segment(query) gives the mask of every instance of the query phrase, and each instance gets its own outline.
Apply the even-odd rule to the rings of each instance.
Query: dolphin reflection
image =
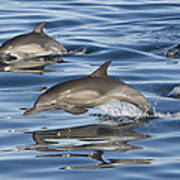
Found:
[[[142,134],[134,130],[134,129],[142,126],[145,122],[140,123],[132,123],[117,125],[98,124],[83,126],[68,128],[52,130],[46,130],[31,132],[27,132],[33,135],[33,140],[37,143],[30,145],[26,145],[24,149],[31,150],[35,150],[43,153],[35,157],[38,158],[58,158],[61,165],[61,169],[82,169],[105,168],[111,168],[116,166],[137,164],[141,164],[143,165],[151,163],[151,159],[143,159],[120,158],[124,152],[135,150],[142,150],[143,148],[137,145],[132,145],[131,142],[146,139],[151,137],[145,134]],[[83,165],[78,163],[78,159],[81,162],[85,157],[91,165]],[[65,163],[66,159],[72,159],[72,161],[67,161],[71,163],[69,164]],[[112,153],[115,152],[116,154],[115,158],[112,158]],[[73,159],[76,158],[76,166],[74,166]]]
[[[45,72],[55,72],[55,70],[46,70],[45,67],[50,65],[55,64],[64,63],[64,60],[58,56],[39,56],[37,57],[26,59],[21,60],[13,61],[10,63],[8,63],[4,61],[0,61],[0,72],[13,72],[20,73],[18,72],[38,74],[43,74]]]

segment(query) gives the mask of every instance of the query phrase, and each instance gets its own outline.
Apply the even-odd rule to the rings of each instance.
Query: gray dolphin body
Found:
[[[33,108],[28,109],[23,115],[28,115],[39,112],[49,110],[54,110],[61,109],[69,113],[74,114],[80,114],[85,113],[89,110],[86,108],[90,108],[104,104],[111,103],[118,101],[128,102],[136,106],[148,114],[151,115],[154,113],[150,105],[144,96],[134,88],[107,75],[107,69],[111,61],[107,61],[94,72],[90,76],[83,78],[71,80],[57,85],[51,88],[41,95],[40,96],[35,103]]]
[[[168,57],[169,58],[179,58],[180,56],[180,44],[178,44],[176,45],[171,47],[166,50],[166,52],[164,52],[164,56]]]
[[[13,57],[16,59],[23,59],[37,57],[37,56],[56,55],[66,54],[68,53],[65,47],[64,47],[58,42],[50,37],[44,33],[43,29],[45,25],[45,21],[38,26],[31,32],[30,33],[17,36],[7,41],[0,46],[0,55],[2,58],[5,57]]]

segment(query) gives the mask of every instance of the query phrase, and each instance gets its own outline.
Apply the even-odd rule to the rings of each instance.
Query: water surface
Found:
[[[109,1],[105,0],[87,1],[82,0],[40,1],[9,0],[1,2],[0,13],[0,43],[20,34],[29,32],[42,21],[47,21],[46,33],[60,42],[70,51],[87,48],[87,54],[73,54],[62,57],[66,63],[56,63],[34,71],[20,71],[16,68],[6,71],[2,69],[0,75],[0,178],[13,179],[64,179],[68,180],[75,179],[138,179],[180,179],[180,155],[179,147],[180,109],[179,91],[177,87],[180,85],[179,71],[180,67],[179,59],[167,58],[162,55],[166,49],[179,43],[180,35],[180,5],[178,0],[168,1],[164,0],[152,1],[141,0],[131,1]],[[62,111],[52,111],[40,113],[27,117],[23,117],[24,109],[32,106],[37,97],[50,87],[66,80],[88,75],[107,60],[113,60],[108,72],[111,76],[127,83],[141,91],[149,101],[156,113],[154,117],[142,117],[136,109],[123,104],[109,105],[98,108],[92,109],[86,114],[74,116]]]

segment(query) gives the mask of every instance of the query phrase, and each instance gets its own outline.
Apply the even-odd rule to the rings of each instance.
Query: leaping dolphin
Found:
[[[74,114],[80,114],[85,113],[89,110],[86,108],[92,108],[101,105],[114,102],[119,101],[127,102],[136,106],[149,115],[153,115],[153,111],[150,105],[144,96],[134,88],[122,82],[107,75],[107,69],[111,61],[108,61],[102,65],[94,72],[90,76],[83,78],[76,79],[64,82],[56,85],[52,87],[40,96],[36,101],[33,107],[27,110],[24,114],[25,116],[39,112],[50,110],[56,110],[61,109],[69,113]]]
[[[13,38],[7,41],[0,46],[0,55],[2,58],[5,57],[12,57],[15,59],[26,59],[35,57],[40,56],[54,55],[58,55],[67,54],[68,52],[66,48],[62,46],[59,42],[53,39],[46,34],[44,33],[43,29],[45,25],[45,22],[42,22],[41,24],[36,27],[33,31],[27,34],[20,35]]]

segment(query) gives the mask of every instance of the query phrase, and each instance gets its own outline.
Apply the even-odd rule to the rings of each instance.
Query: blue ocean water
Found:
[[[15,36],[29,32],[43,21],[47,22],[45,30],[47,34],[60,42],[70,51],[87,48],[87,54],[74,54],[63,56],[64,63],[52,64],[36,71],[21,71],[16,68],[8,69],[2,69],[0,75],[0,178],[17,180],[22,179],[61,179],[65,180],[78,179],[114,179],[132,180],[157,179],[180,179],[180,153],[179,148],[180,130],[180,102],[178,98],[180,93],[179,87],[180,83],[180,67],[179,58],[168,58],[163,55],[167,48],[179,44],[180,34],[180,4],[178,0],[148,0],[119,1],[97,0],[74,0],[48,1],[32,0],[28,1],[22,0],[1,1],[0,12],[0,44]],[[155,111],[155,117],[145,117],[133,107],[123,104],[108,105],[93,109],[89,113],[75,116],[62,111],[49,111],[25,117],[23,108],[30,108],[39,95],[43,93],[46,89],[66,80],[88,75],[107,60],[113,60],[108,73],[113,77],[127,83],[136,88],[146,96]]]

